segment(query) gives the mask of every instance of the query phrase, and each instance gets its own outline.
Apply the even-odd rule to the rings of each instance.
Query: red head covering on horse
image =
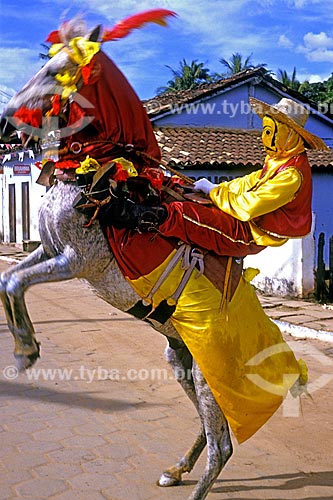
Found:
[[[60,154],[59,160],[75,159],[82,160],[89,154],[101,164],[111,160],[110,155],[114,157],[127,155],[122,146],[133,145],[135,150],[142,151],[158,160],[160,159],[160,151],[148,117],[144,108],[135,92],[123,74],[105,53],[99,51],[90,62],[90,76],[87,83],[78,90],[75,100],[71,103],[67,125],[69,127],[79,125],[83,117],[88,117],[92,120],[88,126],[64,139],[63,149],[64,153]],[[79,96],[85,98],[80,100]]]

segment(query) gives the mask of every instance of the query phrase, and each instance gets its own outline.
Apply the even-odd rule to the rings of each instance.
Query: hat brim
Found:
[[[303,126],[298,125],[295,121],[272,105],[270,105],[250,96],[249,100],[252,108],[261,119],[265,116],[269,116],[275,119],[279,122],[287,125],[298,133],[304,140],[308,148],[316,150],[329,150],[329,148],[322,139],[306,130]]]

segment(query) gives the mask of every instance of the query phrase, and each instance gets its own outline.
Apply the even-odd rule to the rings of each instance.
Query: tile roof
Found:
[[[239,166],[256,167],[262,166],[265,155],[261,140],[261,131],[257,130],[231,129],[224,129],[213,127],[161,127],[155,129],[155,134],[162,153],[162,157],[171,166],[178,166],[182,168],[196,168],[211,167],[215,168]],[[312,167],[333,169],[333,150],[327,151],[308,151],[309,160]]]
[[[181,91],[170,92],[158,95],[148,100],[142,101],[151,120],[156,116],[172,110],[173,106],[191,102],[196,100],[216,93],[244,80],[255,77],[262,77],[268,72],[263,68],[255,68],[257,69],[246,70],[231,76],[228,78],[222,79],[215,82],[202,84],[192,89],[188,89]]]
[[[306,104],[314,109],[318,108],[317,104],[302,94],[287,87],[282,83],[277,80],[270,75],[269,71],[262,67],[251,69],[247,69],[227,78],[221,79],[211,83],[205,83],[194,88],[181,91],[170,92],[158,95],[150,99],[142,101],[151,120],[165,113],[171,112],[174,108],[178,109],[182,104],[194,102],[198,100],[218,93],[226,90],[230,87],[236,86],[245,81],[254,80],[256,84],[262,82],[266,83],[269,87],[274,88],[284,94],[287,93],[290,97]],[[332,120],[333,116],[329,108],[325,116]]]

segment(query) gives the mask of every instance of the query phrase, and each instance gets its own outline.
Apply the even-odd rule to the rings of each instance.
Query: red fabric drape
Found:
[[[85,84],[74,96],[74,101],[70,105],[67,127],[74,127],[74,132],[63,140],[62,147],[70,147],[73,142],[78,142],[82,143],[100,141],[100,144],[93,144],[85,146],[78,156],[71,152],[67,152],[61,156],[60,160],[72,158],[82,161],[88,154],[102,164],[124,152],[110,143],[102,142],[108,140],[123,144],[133,144],[135,148],[142,151],[160,161],[161,155],[151,124],[144,108],[137,95],[123,74],[116,66],[107,55],[100,51],[93,58],[91,64],[91,83]],[[81,131],[75,132],[80,126],[81,120],[91,116],[92,122]],[[152,166],[158,166],[154,162]]]

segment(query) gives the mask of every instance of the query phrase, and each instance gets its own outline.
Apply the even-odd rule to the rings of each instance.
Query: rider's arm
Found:
[[[248,176],[237,179],[237,189],[234,193],[235,186],[231,180],[229,187],[227,183],[223,183],[210,191],[210,197],[215,205],[225,212],[242,221],[247,221],[259,216],[273,211],[283,206],[292,200],[301,186],[302,180],[301,174],[294,168],[289,168],[279,173],[273,178],[263,182],[258,181],[258,185],[253,185],[249,190],[249,180],[254,180]]]
[[[254,188],[254,187],[259,181],[262,173],[262,169],[254,171],[249,174],[239,177],[237,177],[229,181],[224,182],[219,186],[223,186],[223,189],[231,192],[235,194],[241,194],[245,191],[247,191]]]

